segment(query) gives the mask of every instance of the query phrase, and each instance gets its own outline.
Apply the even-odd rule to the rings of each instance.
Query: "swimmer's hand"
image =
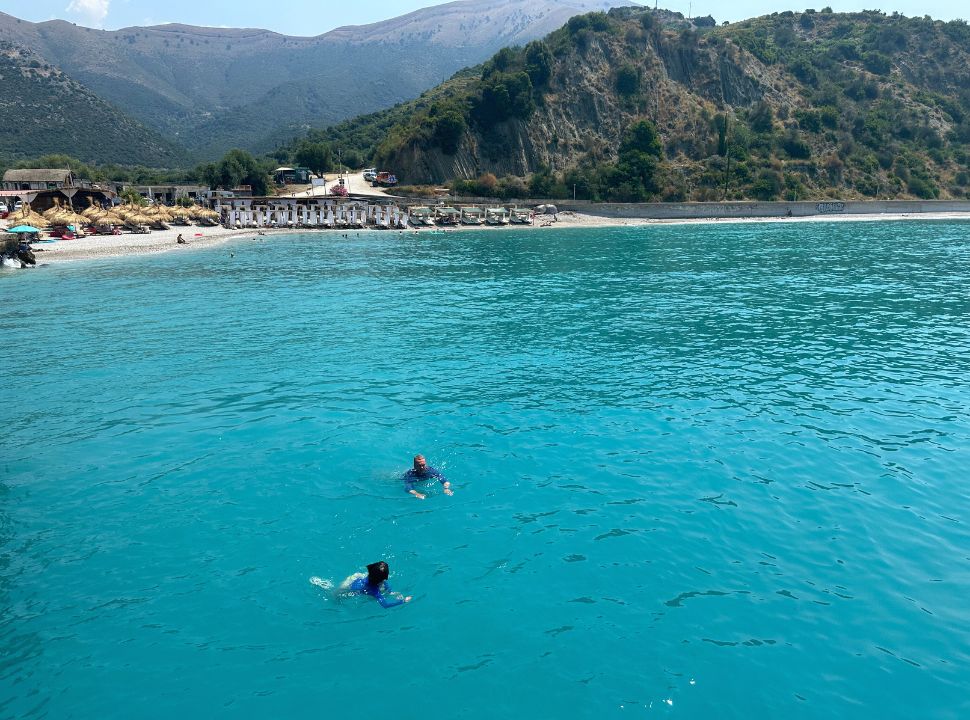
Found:
[[[424,500],[426,497],[426,495],[420,493],[414,490],[411,490],[410,493],[420,500]]]
[[[451,496],[455,493],[450,489],[450,482],[447,482],[443,484],[443,489],[445,494],[449,496]]]
[[[407,603],[411,601],[412,600],[412,596],[407,596],[405,597],[404,598],[404,602]]]

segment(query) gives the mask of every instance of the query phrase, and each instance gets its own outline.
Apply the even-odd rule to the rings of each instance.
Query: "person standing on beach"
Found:
[[[426,494],[420,492],[414,487],[418,482],[430,480],[438,480],[441,484],[446,495],[453,495],[449,482],[442,473],[427,464],[426,460],[423,455],[419,454],[413,458],[413,468],[406,471],[403,477],[405,488],[408,493],[422,500],[426,498]]]

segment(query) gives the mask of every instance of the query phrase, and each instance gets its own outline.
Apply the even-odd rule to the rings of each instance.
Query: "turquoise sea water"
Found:
[[[767,718],[966,718],[970,714],[970,236],[967,222],[685,226],[597,230],[292,236],[154,256],[0,274],[0,358],[6,371],[0,419],[0,718],[283,718],[373,712],[399,718],[600,717]],[[308,579],[336,582],[381,557],[391,563],[393,587],[415,596],[411,604],[385,611],[370,599],[337,600]],[[398,478],[418,451],[449,476],[457,493],[420,501],[405,495]]]

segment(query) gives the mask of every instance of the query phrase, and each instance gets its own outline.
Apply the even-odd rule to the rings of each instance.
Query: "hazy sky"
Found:
[[[169,0],[150,2],[142,0],[0,0],[0,11],[35,22],[59,18],[91,27],[114,29],[136,25],[148,25],[176,22],[194,25],[263,28],[291,35],[318,35],[339,26],[364,24],[402,15],[420,8],[444,3],[434,0],[291,0],[269,3],[264,0]],[[696,16],[711,15],[719,22],[726,20],[734,21],[778,11],[830,6],[836,11],[852,11],[877,8],[888,13],[896,11],[908,16],[928,15],[943,20],[970,19],[970,4],[965,0],[834,0],[825,1],[793,0],[787,4],[781,0],[737,0],[729,4],[719,0],[670,0],[659,3],[661,7]]]

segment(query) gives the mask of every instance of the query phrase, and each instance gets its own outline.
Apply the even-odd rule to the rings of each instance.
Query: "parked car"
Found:
[[[382,171],[376,175],[372,183],[372,187],[391,187],[397,184],[398,182],[396,175],[387,171]]]
[[[363,171],[363,179],[367,182],[373,182],[377,176],[377,172],[376,168],[368,168]]]
[[[5,202],[0,202],[0,213],[5,213],[9,212],[9,208]]]

